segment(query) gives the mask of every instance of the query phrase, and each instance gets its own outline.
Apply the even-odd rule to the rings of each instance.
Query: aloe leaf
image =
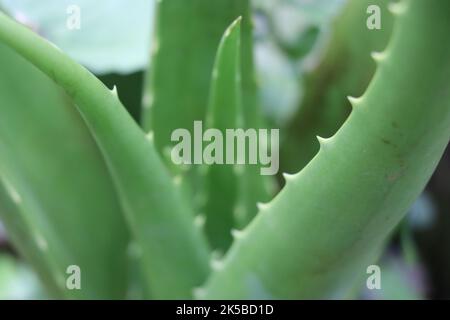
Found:
[[[281,155],[281,168],[290,173],[299,171],[311,160],[318,150],[316,135],[329,136],[336,132],[348,116],[351,110],[349,102],[345,99],[346,95],[358,96],[363,93],[375,71],[376,65],[369,55],[373,51],[379,51],[385,48],[392,32],[393,16],[388,10],[389,0],[375,1],[381,10],[381,30],[369,30],[366,26],[366,21],[369,16],[366,9],[375,2],[368,0],[348,0],[342,11],[338,16],[332,26],[331,38],[322,57],[306,75],[304,81],[304,88],[305,94],[295,115],[289,124],[285,134],[287,138],[282,142]]]
[[[60,280],[56,277],[57,273],[54,268],[54,262],[48,251],[44,252],[39,247],[36,240],[32,235],[37,234],[26,220],[26,217],[18,205],[18,195],[16,190],[7,182],[3,178],[0,184],[0,215],[6,227],[10,234],[9,237],[15,246],[33,267],[36,272],[39,276],[47,291],[54,297],[66,297],[62,288],[65,282]],[[62,276],[62,271],[58,274]]]
[[[242,12],[241,33],[241,64],[242,70],[241,75],[243,120],[242,124],[245,129],[251,128],[256,129],[264,128],[265,124],[262,115],[256,78],[253,45],[253,22],[251,12],[251,2],[246,0],[240,2]],[[248,164],[243,171],[240,184],[241,188],[237,206],[234,211],[237,227],[241,228],[247,225],[257,213],[257,203],[267,201],[274,195],[275,183],[270,177],[260,175],[260,166],[256,165]]]
[[[188,298],[191,294],[191,288],[202,283],[208,272],[209,253],[206,242],[201,233],[194,225],[194,216],[180,194],[158,156],[156,150],[151,142],[132,119],[120,102],[115,93],[110,91],[94,76],[55,47],[26,28],[13,21],[4,14],[0,14],[0,41],[10,46],[54,80],[68,93],[78,108],[99,146],[111,174],[130,227],[142,250],[142,261],[147,282],[153,298]]]
[[[41,279],[51,287],[58,287],[50,291],[61,296],[92,298],[124,298],[126,287],[126,262],[125,257],[128,235],[115,191],[103,160],[83,121],[64,95],[46,76],[10,49],[0,43],[0,113],[0,175],[20,198],[18,213],[7,215],[8,211],[0,213],[11,232],[15,244],[30,262],[41,270]],[[66,270],[69,265],[78,265],[82,272],[82,291],[70,291],[65,288]],[[29,238],[24,237],[29,232]],[[111,238],[111,232],[116,236]]]
[[[206,173],[205,178],[205,191],[207,199],[204,211],[206,218],[205,229],[213,248],[225,251],[232,242],[231,231],[235,224],[233,213],[234,209],[237,204],[238,180],[236,165],[223,163],[226,153],[226,145],[222,138],[226,136],[226,130],[242,127],[243,118],[242,111],[241,69],[240,59],[241,53],[240,46],[241,18],[238,18],[226,31],[220,43],[213,72],[210,101],[207,116],[207,126],[210,130],[214,130],[219,135],[210,137],[211,142],[204,151],[206,153],[213,146],[218,146],[210,155],[215,164],[210,164],[205,167]],[[212,157],[220,155],[218,164]]]
[[[208,91],[204,88],[209,88],[215,55],[223,32],[238,16],[242,16],[242,46],[242,80],[244,127],[257,128],[261,126],[261,117],[254,71],[252,26],[250,2],[246,0],[217,0],[213,2],[209,0],[163,0],[157,2],[156,19],[156,33],[153,37],[151,67],[147,73],[143,105],[143,117],[142,122],[144,129],[152,131],[158,151],[166,157],[171,145],[171,134],[176,129],[182,128],[187,129],[192,133],[194,121],[205,121],[208,99]],[[245,225],[256,213],[256,202],[269,199],[268,183],[262,182],[257,165],[249,167],[245,173],[248,183],[247,189],[251,189],[243,199],[243,204],[239,214],[240,225]],[[174,167],[172,171],[185,177],[182,183],[187,185],[185,189],[192,195],[192,201],[198,210],[204,206],[205,195],[201,191],[204,186],[204,182],[197,172],[197,168],[193,167],[181,172]]]
[[[112,88],[116,86],[119,98],[122,103],[126,108],[136,122],[139,122],[141,117],[141,101],[143,78],[144,75],[142,71],[130,74],[122,75],[115,73],[103,75],[99,76],[99,79],[108,87]]]
[[[378,63],[378,69],[364,96],[351,100],[354,107],[352,114],[335,136],[329,139],[320,139],[321,149],[314,159],[298,174],[287,176],[286,186],[272,202],[261,207],[260,213],[244,231],[235,234],[237,238],[223,262],[219,264],[206,285],[199,293],[199,297],[236,299],[251,298],[341,298],[345,293],[375,260],[388,236],[421,192],[436,166],[450,138],[450,44],[447,40],[450,27],[450,2],[443,0],[425,1],[404,1],[392,8],[398,20],[395,32],[387,50],[374,56]]]
[[[170,140],[173,130],[180,128],[188,129],[192,132],[194,120],[205,120],[206,109],[208,102],[208,92],[204,88],[209,88],[210,80],[217,48],[224,30],[239,16],[243,14],[244,8],[249,6],[248,0],[219,0],[215,1],[201,0],[186,1],[182,0],[158,1],[156,13],[156,33],[153,39],[152,50],[152,66],[148,74],[147,91],[144,97],[143,127],[147,130],[154,130],[155,144],[161,153],[165,147],[172,145]]]

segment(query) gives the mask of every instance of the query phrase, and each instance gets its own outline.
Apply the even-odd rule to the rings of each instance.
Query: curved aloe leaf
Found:
[[[370,56],[371,51],[379,51],[385,48],[392,32],[393,16],[388,10],[389,0],[380,0],[375,2],[371,0],[349,0],[333,25],[331,38],[322,58],[316,67],[306,75],[304,82],[305,95],[295,116],[289,124],[286,130],[286,138],[282,145],[281,152],[281,168],[289,173],[298,172],[311,160],[318,150],[316,135],[330,136],[343,124],[352,109],[344,96],[349,95],[359,96],[363,93],[375,71],[376,66]],[[366,28],[367,8],[374,3],[380,7],[382,24],[380,30],[370,30]]]
[[[15,196],[17,204],[3,191],[0,203],[0,214],[9,230],[14,243],[24,255],[39,272],[42,280],[56,297],[98,298],[124,298],[126,289],[126,252],[128,233],[111,179],[99,151],[81,118],[65,96],[47,77],[12,50],[0,43],[0,177]],[[66,268],[71,265],[78,265],[81,269],[82,290],[69,291],[66,287]]]
[[[0,14],[0,41],[10,46],[63,87],[76,104],[100,148],[113,178],[119,197],[132,231],[142,249],[142,260],[148,285],[154,298],[188,298],[191,294],[191,288],[202,283],[208,272],[209,253],[206,242],[201,233],[194,225],[194,217],[189,207],[185,205],[183,199],[160,160],[152,143],[145,136],[123,107],[115,94],[107,89],[99,80],[52,45],[29,30],[13,21],[3,14]]]
[[[272,202],[261,207],[261,211],[247,229],[236,234],[237,238],[222,264],[216,264],[216,269],[204,289],[199,292],[199,297],[236,299],[249,298],[321,298],[342,297],[345,292],[376,258],[385,240],[420,193],[434,170],[450,138],[450,44],[447,40],[450,27],[450,2],[443,0],[425,1],[404,1],[392,8],[398,17],[398,25],[388,49],[383,53],[373,55],[379,63],[378,70],[365,94],[360,99],[351,99],[354,108],[350,117],[334,137],[320,140],[321,148],[317,156],[299,173],[293,176],[287,176],[286,186]]]

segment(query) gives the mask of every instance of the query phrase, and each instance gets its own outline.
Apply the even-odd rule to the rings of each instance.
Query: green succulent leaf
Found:
[[[297,112],[289,123],[285,134],[286,138],[283,142],[281,150],[281,166],[284,171],[291,173],[299,171],[311,160],[318,150],[316,135],[329,136],[336,132],[348,116],[351,110],[351,106],[345,97],[349,95],[359,96],[363,93],[375,71],[376,65],[369,55],[373,51],[379,51],[385,48],[392,32],[393,16],[388,10],[389,0],[380,0],[375,3],[381,8],[382,29],[378,30],[370,30],[366,27],[367,9],[374,2],[370,0],[349,0],[333,24],[332,33],[324,52],[319,61],[313,61],[314,67],[305,75],[304,84],[305,97],[303,97]]]
[[[241,25],[241,66],[242,108],[243,122],[241,123],[245,129],[251,128],[256,129],[264,128],[267,125],[263,119],[259,98],[259,92],[257,84],[254,58],[253,37],[253,23],[251,11],[251,6],[249,1],[241,1],[242,18]],[[247,225],[253,219],[257,212],[257,203],[270,200],[275,191],[275,182],[269,177],[260,175],[260,165],[246,165],[245,169],[240,180],[240,195],[238,201],[238,209],[235,215],[237,227],[241,228]]]
[[[240,60],[241,53],[240,46],[241,18],[238,18],[225,32],[219,47],[213,72],[210,101],[207,116],[207,129],[216,130],[219,137],[215,136],[211,137],[211,143],[207,148],[217,145],[218,149],[211,152],[212,159],[217,156],[223,160],[226,153],[225,141],[221,141],[226,135],[226,130],[242,127],[243,118],[242,111],[241,68]],[[231,164],[219,163],[206,166],[205,185],[206,202],[204,210],[206,218],[205,229],[213,248],[225,251],[232,242],[231,231],[235,224],[233,213],[237,204],[238,186],[237,166]],[[219,139],[220,143],[215,139]]]
[[[156,13],[156,33],[153,39],[152,50],[152,67],[148,73],[148,80],[144,102],[143,125],[145,129],[154,131],[155,143],[159,151],[163,152],[164,148],[171,145],[171,135],[174,129],[184,128],[192,131],[194,120],[205,120],[205,116],[208,102],[208,92],[204,89],[209,87],[214,60],[221,36],[230,23],[245,12],[248,14],[249,1],[245,0],[219,0],[215,1],[195,0],[191,1],[179,0],[163,0],[158,2]]]
[[[128,240],[128,233],[112,182],[99,150],[80,116],[64,94],[41,72],[5,45],[0,44],[0,178],[2,186],[0,193],[0,214],[9,231],[14,243],[22,254],[38,271],[40,277],[52,294],[57,297],[98,298],[124,298],[126,290],[126,251]],[[71,265],[79,266],[82,273],[82,290],[70,290],[66,288],[67,268]]]
[[[300,172],[292,176],[286,176],[286,186],[272,202],[262,206],[258,215],[244,231],[236,234],[237,239],[219,268],[213,273],[206,286],[199,293],[199,297],[214,299],[283,298],[288,299],[311,298],[341,298],[375,260],[389,235],[421,192],[434,170],[450,139],[450,44],[447,40],[450,27],[450,2],[445,0],[417,1],[401,1],[391,9],[397,17],[397,27],[386,51],[373,55],[378,64],[378,70],[364,95],[359,99],[352,98],[353,113],[334,137],[320,140],[321,149],[315,158]]]
[[[59,84],[73,100],[95,138],[110,171],[130,228],[141,249],[142,262],[147,284],[153,298],[190,298],[192,287],[202,284],[208,272],[209,252],[206,241],[194,224],[194,216],[189,206],[185,204],[184,200],[161,161],[152,143],[132,119],[120,102],[115,93],[110,91],[96,78],[84,68],[69,58],[52,45],[29,30],[13,21],[4,14],[0,14],[0,41],[11,47]]]
[[[192,133],[194,121],[205,121],[208,99],[208,91],[204,89],[210,87],[211,74],[218,45],[223,32],[238,16],[242,16],[241,39],[242,96],[243,104],[244,128],[259,128],[262,123],[254,71],[252,26],[250,2],[246,0],[218,0],[214,1],[202,0],[187,1],[183,0],[158,1],[156,13],[156,33],[153,39],[152,50],[152,66],[148,72],[143,101],[143,129],[152,131],[158,151],[165,156],[172,145],[171,134],[176,129],[182,128],[187,129]],[[245,173],[249,191],[241,211],[240,225],[245,225],[256,213],[256,202],[269,200],[269,182],[265,182],[259,175],[259,166],[251,166]],[[196,167],[188,168],[187,173],[182,172],[185,178],[182,183],[187,184],[186,191],[192,195],[194,206],[199,210],[203,207],[206,196],[202,192],[205,182],[199,175]],[[172,169],[178,173],[177,168]]]

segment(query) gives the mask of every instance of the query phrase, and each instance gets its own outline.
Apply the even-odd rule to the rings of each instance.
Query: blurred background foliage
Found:
[[[358,96],[364,91],[375,69],[369,52],[382,50],[388,41],[392,26],[392,16],[385,10],[388,0],[378,0],[383,6],[383,28],[378,31],[369,31],[364,27],[355,29],[355,24],[366,25],[365,0],[347,10],[347,0],[253,0],[253,8],[256,71],[261,104],[271,126],[281,128],[282,140],[281,152],[282,172],[296,172],[306,165],[318,149],[315,136],[330,136],[336,131],[351,111],[345,96]],[[12,16],[31,27],[96,74],[109,87],[117,86],[120,99],[137,122],[141,120],[141,99],[146,68],[151,65],[149,50],[153,32],[154,0],[76,0],[82,11],[82,29],[72,33],[66,29],[66,8],[74,2],[70,0],[0,0],[0,6]],[[394,236],[379,263],[382,271],[382,290],[355,289],[353,298],[374,299],[450,299],[450,175],[450,155],[448,150],[428,186]],[[0,221],[0,299],[43,299],[47,297],[34,274],[11,245]]]

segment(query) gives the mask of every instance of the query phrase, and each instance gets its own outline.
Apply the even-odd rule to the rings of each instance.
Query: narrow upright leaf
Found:
[[[209,106],[207,117],[207,127],[211,130],[215,130],[216,135],[210,137],[210,142],[205,151],[214,163],[206,167],[205,185],[206,201],[205,209],[206,219],[206,232],[214,248],[225,251],[232,242],[231,231],[235,224],[233,213],[237,204],[238,188],[237,166],[233,163],[227,165],[227,144],[231,142],[226,140],[226,130],[242,128],[243,119],[242,111],[241,69],[240,58],[241,54],[240,47],[240,28],[241,18],[238,18],[225,32],[219,47],[213,72]],[[245,167],[240,165],[241,169]]]

